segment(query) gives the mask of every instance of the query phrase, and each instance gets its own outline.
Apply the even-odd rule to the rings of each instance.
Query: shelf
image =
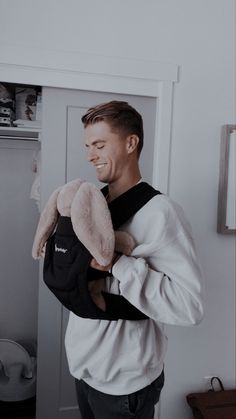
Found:
[[[0,126],[0,139],[21,140],[31,140],[38,141],[39,139],[39,135],[42,129],[38,128],[12,127],[4,127]]]

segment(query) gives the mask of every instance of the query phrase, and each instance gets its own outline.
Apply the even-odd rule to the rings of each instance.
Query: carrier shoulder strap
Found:
[[[111,215],[114,230],[120,227],[139,211],[147,202],[155,196],[162,193],[154,188],[146,182],[141,182],[136,185],[109,203],[108,205]],[[132,320],[144,320],[148,318],[145,314],[140,311],[122,296],[104,292],[102,293],[106,303],[106,314],[109,316],[115,316],[115,318],[120,318]],[[107,186],[102,189],[102,192],[106,197],[108,193],[108,188]]]
[[[111,215],[114,230],[118,229],[121,226],[127,221],[147,203],[151,199],[156,195],[161,194],[161,192],[153,188],[152,186],[145,182],[140,182],[134,186],[109,203],[108,205]],[[108,185],[101,190],[105,197],[108,193]]]

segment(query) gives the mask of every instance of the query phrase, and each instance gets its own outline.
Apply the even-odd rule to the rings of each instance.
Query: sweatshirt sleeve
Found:
[[[201,321],[203,314],[203,298],[202,275],[197,260],[192,237],[182,231],[168,243],[158,248],[158,243],[152,243],[149,257],[125,256],[123,254],[113,267],[113,275],[120,281],[120,291],[122,295],[136,307],[149,317],[157,321],[168,324],[177,325],[190,325],[197,324]]]

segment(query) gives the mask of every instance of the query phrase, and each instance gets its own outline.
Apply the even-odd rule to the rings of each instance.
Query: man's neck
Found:
[[[134,174],[133,174],[125,179],[125,181],[119,182],[119,181],[112,183],[108,185],[108,199],[107,197],[108,202],[109,202],[113,200],[134,186],[141,180],[141,175],[139,171],[138,173]]]

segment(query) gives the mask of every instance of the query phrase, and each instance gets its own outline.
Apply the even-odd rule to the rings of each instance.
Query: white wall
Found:
[[[218,373],[229,387],[234,384],[234,360],[235,349],[234,330],[235,312],[234,287],[235,267],[234,263],[235,237],[221,236],[216,233],[220,133],[221,125],[235,122],[235,0],[209,0],[129,0],[125,1],[109,0],[66,0],[37,1],[25,0],[18,2],[0,0],[1,45],[33,47],[39,51],[39,64],[42,49],[64,51],[64,59],[66,63],[67,51],[77,51],[97,54],[100,60],[105,56],[173,62],[180,65],[179,83],[175,85],[173,112],[170,195],[183,206],[192,224],[199,254],[206,280],[206,312],[204,321],[198,326],[193,328],[167,327],[169,346],[166,364],[166,384],[162,399],[161,419],[189,419],[193,416],[185,402],[186,393],[204,388],[203,376]]]

